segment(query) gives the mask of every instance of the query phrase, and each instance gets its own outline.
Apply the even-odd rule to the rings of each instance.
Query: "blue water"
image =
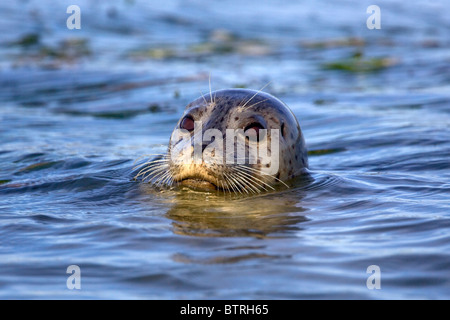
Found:
[[[229,1],[218,3],[203,1],[110,1],[101,5],[93,1],[77,1],[82,11],[82,30],[67,30],[66,25],[68,1],[31,1],[1,2],[0,6],[0,299],[102,299],[446,299],[450,298],[450,21],[447,1],[377,1],[381,11],[381,30],[366,29],[368,1],[319,1],[299,3],[284,1]],[[290,189],[251,197],[233,197],[212,193],[175,190],[159,190],[132,180],[133,161],[144,155],[165,152],[170,135],[186,104],[209,90],[209,78],[213,90],[237,86],[258,89],[271,82],[264,90],[286,101],[299,120],[308,146],[311,176]],[[81,290],[69,290],[66,285],[70,264],[81,268]],[[380,266],[381,289],[367,289],[369,265]]]

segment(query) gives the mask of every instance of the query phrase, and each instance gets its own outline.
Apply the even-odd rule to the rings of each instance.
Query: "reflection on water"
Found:
[[[255,196],[235,195],[221,192],[213,193],[198,192],[187,190],[165,192],[165,202],[168,208],[166,217],[172,221],[173,232],[180,235],[214,237],[254,237],[261,238],[281,236],[290,232],[301,230],[298,224],[308,219],[301,213],[306,210],[297,204],[301,201],[301,193],[293,191],[272,193]],[[155,191],[150,189],[150,193]],[[152,189],[149,185],[147,188]]]
[[[67,1],[30,0],[0,3],[0,203],[0,298],[69,298],[232,299],[367,298],[371,299],[422,298],[440,299],[449,297],[450,244],[449,166],[450,150],[450,51],[447,1],[380,1],[382,29],[368,31],[366,9],[372,1],[317,1],[311,2],[263,1],[190,2],[170,1],[77,1],[82,10],[82,30],[76,31],[65,28]],[[265,89],[288,104],[301,124],[309,152],[310,176],[295,182],[290,188],[252,196],[197,192],[177,189],[160,190],[132,180],[133,162],[143,155],[164,153],[171,133],[188,102],[209,91],[210,73],[212,90],[234,87],[258,89],[271,82]],[[83,289],[77,292],[66,289],[66,268],[73,263],[81,267]],[[382,290],[369,290],[366,286],[368,265],[381,266]]]

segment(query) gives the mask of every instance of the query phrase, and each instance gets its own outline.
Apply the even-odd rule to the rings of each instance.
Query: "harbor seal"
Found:
[[[140,166],[140,170],[136,176],[157,186],[186,186],[194,189],[223,191],[233,193],[256,193],[273,190],[278,185],[289,187],[287,182],[305,172],[308,165],[306,144],[299,124],[295,116],[286,104],[268,93],[246,89],[225,89],[212,92],[208,95],[203,95],[187,105],[170,138],[168,149],[166,153]]]

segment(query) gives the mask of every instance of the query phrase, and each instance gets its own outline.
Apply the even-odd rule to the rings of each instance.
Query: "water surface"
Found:
[[[0,4],[0,213],[0,298],[35,299],[39,298],[234,299],[355,299],[448,299],[450,295],[450,183],[450,24],[447,1],[425,2],[380,1],[382,30],[367,30],[366,25],[368,1],[315,2],[295,4],[286,1],[182,2],[112,1],[101,5],[88,0],[77,2],[82,10],[82,30],[68,30],[65,26],[67,1],[19,1]],[[209,90],[210,73],[212,89],[243,87],[258,89],[270,82],[266,90],[286,102],[299,120],[308,146],[311,177],[290,189],[245,198],[219,194],[171,190],[155,190],[132,180],[133,162],[142,155],[164,152],[170,135],[186,104]],[[79,265],[82,273],[82,290],[67,290],[68,265]],[[381,269],[381,290],[368,290],[366,267],[377,264]]]

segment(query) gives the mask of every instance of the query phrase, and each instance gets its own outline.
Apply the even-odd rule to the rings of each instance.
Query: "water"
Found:
[[[0,298],[34,299],[38,298],[261,299],[337,298],[342,299],[448,299],[450,295],[449,177],[450,135],[450,24],[447,1],[426,2],[378,1],[382,16],[382,30],[366,29],[368,1],[353,1],[300,3],[247,1],[245,5],[233,0],[225,3],[166,1],[162,2],[114,1],[102,4],[81,0],[82,30],[68,30],[65,25],[70,1],[29,1],[5,2],[0,5],[0,124]],[[133,163],[140,155],[165,151],[170,134],[186,104],[208,90],[209,73],[213,89],[241,86],[258,89],[271,82],[265,90],[285,101],[299,119],[310,153],[311,178],[288,190],[246,198],[185,191],[159,191],[131,180]],[[66,286],[68,265],[81,267],[82,290],[69,290]],[[369,290],[366,285],[370,264],[381,268],[381,290]]]

